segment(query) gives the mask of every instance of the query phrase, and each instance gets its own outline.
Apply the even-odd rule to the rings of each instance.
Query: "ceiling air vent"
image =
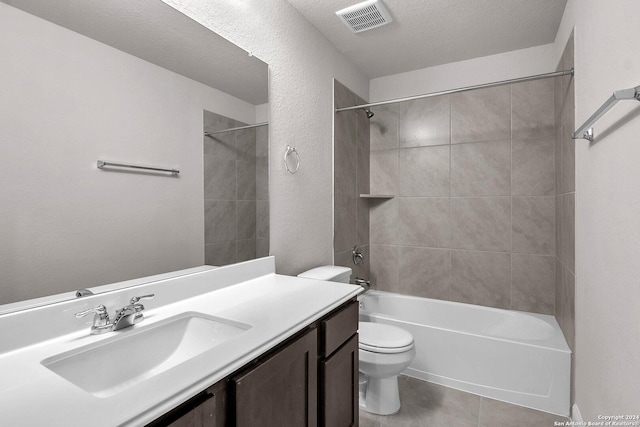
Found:
[[[368,0],[336,12],[336,14],[353,33],[357,33],[384,25],[392,22],[392,18],[382,3],[378,0]]]

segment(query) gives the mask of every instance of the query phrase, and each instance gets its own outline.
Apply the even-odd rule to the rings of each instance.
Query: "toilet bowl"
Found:
[[[388,415],[398,412],[401,406],[398,385],[398,376],[411,362],[416,354],[413,337],[408,331],[394,326],[369,322],[359,322],[359,365],[360,377],[359,404],[360,408],[368,412],[381,415]],[[351,269],[347,267],[333,266],[322,266],[301,273],[297,277],[348,283],[351,275]]]
[[[401,406],[398,385],[398,375],[409,366],[416,354],[413,336],[407,331],[394,326],[369,322],[359,322],[359,370],[365,377],[360,380],[365,383],[361,387],[359,407],[365,411],[380,415],[388,415],[398,412]]]

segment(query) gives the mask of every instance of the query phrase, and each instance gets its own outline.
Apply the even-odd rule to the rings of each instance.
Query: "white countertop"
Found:
[[[8,343],[0,354],[0,426],[33,425],[62,426],[88,425],[93,426],[140,426],[152,421],[206,388],[234,372],[255,358],[360,293],[363,289],[358,286],[284,276],[273,273],[273,258],[266,258],[153,283],[138,289],[122,291],[121,299],[151,291],[175,294],[174,303],[167,298],[156,305],[145,300],[145,321],[130,328],[95,336],[89,334],[89,323],[72,319],[81,326],[61,336],[50,332],[41,333],[38,342],[20,341],[7,328],[21,327],[19,334],[29,334],[33,328],[37,328],[43,314],[34,309],[27,313],[14,313],[0,317],[0,340],[19,341],[20,345]],[[195,312],[230,319],[253,326],[238,336],[175,367],[109,397],[99,398],[79,388],[40,364],[43,359],[141,328],[185,312]],[[52,311],[50,307],[47,315],[69,316],[88,304],[76,302]],[[114,360],[112,366],[95,366],[96,370],[117,369],[118,364],[127,364],[125,353],[121,360]],[[115,297],[112,293],[106,301],[100,301],[99,294],[91,298],[90,304],[109,302]],[[240,283],[232,283],[234,275],[240,278]],[[110,312],[119,307],[106,304]],[[218,289],[207,291],[207,286]]]

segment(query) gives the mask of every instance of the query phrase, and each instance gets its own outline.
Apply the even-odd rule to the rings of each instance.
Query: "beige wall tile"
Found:
[[[372,288],[382,290],[392,291],[398,287],[398,250],[397,246],[392,246],[372,244],[369,246],[371,262],[370,271]]]
[[[400,246],[398,250],[399,278],[397,292],[402,294],[441,299],[445,300],[450,299],[451,255],[449,250],[412,247],[404,247]]]
[[[554,315],[555,295],[555,257],[551,256],[529,255],[513,253],[511,259],[511,309]]]
[[[399,172],[399,183],[398,196],[449,196],[450,156],[450,147],[448,146],[425,147],[402,149],[399,150],[398,170]]]
[[[399,103],[398,105],[399,119],[399,147],[406,147],[427,146],[434,145],[448,145],[450,141],[450,97],[447,95],[430,98],[427,98]]]
[[[544,138],[554,138],[554,81],[550,79],[539,80],[511,85],[512,95],[512,138],[517,139]]]
[[[369,120],[370,128],[370,149],[373,151],[377,150],[392,149],[398,148],[398,104],[390,104],[383,106],[379,106],[372,109],[375,115]]]
[[[398,234],[397,241],[399,245],[430,247],[439,248],[446,248],[450,247],[451,235],[449,223],[449,219],[450,215],[448,198],[398,198]]]
[[[334,196],[334,251],[335,253],[344,251],[356,245],[356,197],[339,195]]]
[[[458,249],[470,249],[492,251],[511,251],[511,197],[476,197],[474,198],[451,198],[451,224],[452,240],[451,247]]]
[[[219,266],[231,264],[236,262],[236,240],[212,244],[205,244],[205,265]]]
[[[204,154],[220,157],[224,157],[236,160],[235,132],[223,132],[209,136],[204,136],[203,143]],[[203,113],[203,131],[208,132],[219,131],[239,126],[235,120],[205,110]]]
[[[542,139],[518,140],[513,140],[512,145],[512,195],[527,195],[550,196],[555,195],[555,142],[554,138],[544,138]]]
[[[236,162],[234,159],[204,155],[204,199],[227,200],[236,200]]]
[[[205,214],[205,244],[210,244],[234,240],[236,239],[236,201],[204,200]]]
[[[555,199],[553,195],[548,197],[513,197],[512,202],[512,248],[513,252],[533,254],[555,255]]]
[[[398,188],[398,150],[394,149],[393,150],[371,151],[370,156],[370,190],[372,194],[397,194]]]
[[[398,198],[392,199],[372,199],[369,201],[370,241],[373,244],[382,244],[393,245],[397,244],[398,238]]]
[[[510,112],[511,102],[511,91],[509,86],[482,89],[459,93],[451,95],[451,142],[455,143],[510,139],[511,135],[511,116]]]
[[[510,308],[510,253],[468,251],[462,251],[452,250],[451,267],[452,276],[451,281],[451,299],[460,302],[503,308]]]
[[[251,239],[249,240],[238,240],[236,247],[236,262],[239,262],[254,259],[256,258],[256,239]]]
[[[256,200],[256,163],[247,163],[238,161],[236,164],[237,182],[237,200]]]
[[[352,110],[336,113],[334,113],[334,136],[341,139],[346,142],[351,144],[355,144],[356,136],[356,112]],[[334,103],[336,108],[348,107],[356,105],[356,98],[353,92],[336,80],[334,80]]]
[[[357,192],[357,164],[356,145],[345,141],[341,139],[335,138],[334,141],[334,194],[346,195],[351,196],[356,196]]]
[[[245,240],[248,239],[256,239],[256,201],[236,201],[237,215],[237,233],[236,238]]]
[[[451,196],[507,196],[511,194],[511,144],[509,140],[503,141],[491,141],[451,145]]]

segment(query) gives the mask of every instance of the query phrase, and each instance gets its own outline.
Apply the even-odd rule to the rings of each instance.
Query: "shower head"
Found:
[[[371,110],[367,108],[363,108],[363,110],[364,110],[366,114],[368,119],[371,119],[374,115],[374,114]]]

